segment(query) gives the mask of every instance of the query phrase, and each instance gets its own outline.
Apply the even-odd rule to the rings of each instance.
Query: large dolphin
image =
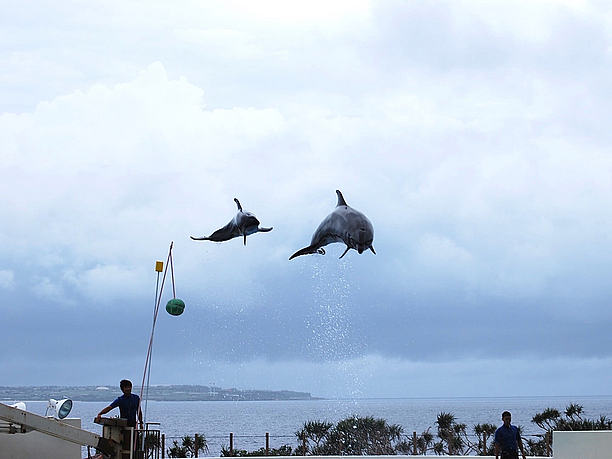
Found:
[[[336,209],[324,219],[313,234],[310,245],[296,252],[289,258],[290,260],[298,256],[315,253],[325,254],[325,251],[322,247],[334,242],[344,242],[346,245],[346,249],[340,257],[341,258],[351,249],[357,250],[359,254],[368,249],[376,253],[372,245],[374,234],[372,223],[364,214],[347,205],[340,190],[336,190],[338,199]]]
[[[244,245],[246,245],[246,237],[257,232],[268,232],[272,230],[272,227],[266,228],[259,227],[260,222],[252,212],[244,212],[238,198],[233,198],[238,208],[238,212],[228,224],[212,233],[209,237],[195,237],[191,236],[191,239],[196,240],[207,240],[217,242],[221,242],[229,240],[236,237],[243,236]]]

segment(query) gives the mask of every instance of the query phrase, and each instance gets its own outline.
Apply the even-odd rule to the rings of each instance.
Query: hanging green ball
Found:
[[[181,299],[175,298],[167,302],[166,308],[167,312],[172,315],[174,316],[178,316],[182,314],[185,308],[185,304]]]

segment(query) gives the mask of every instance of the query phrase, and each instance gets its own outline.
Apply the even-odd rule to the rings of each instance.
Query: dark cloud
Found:
[[[245,304],[199,299],[196,291],[183,291],[187,307],[182,317],[172,317],[166,313],[162,304],[155,337],[155,356],[164,359],[188,359],[196,353],[201,357],[231,362],[244,362],[260,358],[272,361],[295,360],[316,361],[334,361],[374,354],[413,361],[438,361],[469,358],[505,358],[610,357],[611,339],[605,330],[610,317],[606,301],[589,299],[551,302],[550,298],[512,299],[482,295],[468,296],[459,289],[441,287],[438,292],[415,292],[411,294],[387,290],[379,283],[365,282],[351,261],[339,261],[330,257],[324,264],[307,259],[306,275],[270,274],[278,285],[275,289],[268,288],[258,301]],[[116,360],[136,358],[145,351],[150,331],[153,309],[139,301],[118,299],[111,304],[89,304],[79,301],[67,306],[21,294],[4,294],[3,303],[15,305],[4,310],[4,322],[10,325],[2,336],[3,358],[77,360],[85,358]]]

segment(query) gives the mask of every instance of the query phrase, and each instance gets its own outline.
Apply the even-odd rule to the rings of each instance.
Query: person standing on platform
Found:
[[[98,423],[102,415],[107,413],[116,407],[119,407],[121,418],[127,419],[127,426],[136,428],[136,418],[138,413],[139,426],[142,430],[143,426],[143,421],[142,412],[140,408],[140,397],[131,393],[132,389],[132,382],[126,379],[120,381],[120,388],[124,394],[117,398],[108,406],[104,408],[99,412],[94,421]]]

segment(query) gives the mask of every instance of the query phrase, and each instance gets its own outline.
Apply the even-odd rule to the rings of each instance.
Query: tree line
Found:
[[[273,448],[251,451],[222,447],[220,455],[227,457],[269,456],[348,455],[424,455],[428,454],[443,455],[474,455],[481,456],[494,455],[494,434],[498,426],[488,423],[476,424],[470,428],[464,423],[460,423],[451,412],[442,412],[437,415],[434,425],[419,434],[406,435],[402,426],[395,424],[389,424],[386,420],[369,416],[351,416],[334,423],[318,420],[306,422],[295,434],[298,444],[295,448],[289,445]],[[523,439],[526,454],[534,456],[552,456],[552,431],[612,430],[612,420],[603,415],[596,419],[585,418],[582,405],[570,403],[563,412],[553,408],[547,408],[533,417],[531,421],[540,429],[539,433]],[[199,451],[208,452],[205,435],[196,434],[195,439],[185,436],[181,447],[176,440],[173,446],[167,452],[169,457],[197,457]],[[523,426],[518,426],[520,433],[524,431]]]

